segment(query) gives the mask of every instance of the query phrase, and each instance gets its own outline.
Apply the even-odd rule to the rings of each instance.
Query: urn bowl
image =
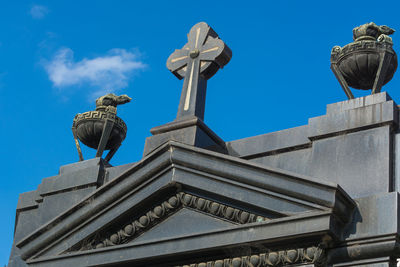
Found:
[[[74,121],[74,125],[76,128],[76,133],[79,140],[87,146],[92,148],[97,149],[103,132],[104,125],[106,120],[105,119],[107,115],[105,112],[99,111],[90,111],[81,114],[77,114]],[[105,150],[109,150],[114,148],[118,145],[125,139],[127,130],[127,126],[121,118],[114,116],[114,124],[110,136],[106,145]]]
[[[373,87],[376,76],[380,63],[382,50],[393,55],[390,61],[384,78],[383,85],[389,82],[392,78],[397,68],[397,55],[391,47],[379,47],[381,43],[374,41],[363,41],[361,42],[353,42],[343,47],[337,57],[337,65],[348,85],[356,89],[368,90]]]

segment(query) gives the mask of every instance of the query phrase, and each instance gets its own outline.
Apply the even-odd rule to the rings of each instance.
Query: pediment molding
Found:
[[[326,261],[326,252],[323,244],[317,247],[315,246],[304,248],[300,248],[275,251],[267,251],[269,252],[236,257],[220,259],[216,260],[175,266],[176,267],[230,267],[234,266],[243,267],[255,267],[288,266],[296,264],[297,267],[300,264],[312,264],[315,266],[324,266]]]
[[[216,203],[220,202],[224,204],[235,203],[231,205],[251,213],[255,213],[265,217],[268,212],[279,217],[289,216],[290,217],[311,212],[321,212],[325,214],[331,214],[342,223],[349,221],[355,205],[354,201],[338,185],[318,182],[314,179],[285,171],[270,168],[238,158],[170,141],[162,146],[122,173],[117,177],[105,184],[79,203],[18,242],[17,246],[21,251],[23,260],[38,258],[47,255],[57,255],[114,223],[114,219],[126,213],[147,198],[166,188],[173,188],[204,197],[208,196]]]
[[[114,246],[130,242],[136,237],[149,230],[154,226],[173,214],[180,209],[185,207],[196,210],[221,219],[230,221],[232,223],[239,224],[243,224],[267,221],[271,219],[269,218],[242,210],[231,206],[183,192],[178,192],[140,216],[135,219],[125,223],[120,229],[111,233],[97,233],[94,237],[90,237],[64,252],[63,254],[75,251],[82,251]]]

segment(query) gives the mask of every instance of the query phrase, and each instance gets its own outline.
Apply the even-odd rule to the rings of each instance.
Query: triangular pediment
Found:
[[[226,228],[235,224],[228,220],[226,220],[187,208],[182,208],[173,215],[169,217],[164,221],[159,224],[154,226],[150,231],[145,232],[130,242],[134,243],[149,242],[153,242],[162,239],[170,239],[176,237],[181,237],[185,236],[192,235],[194,230],[198,233],[203,233],[207,232]]]
[[[94,235],[89,237],[63,252],[63,254],[70,253],[77,251],[84,251],[119,245],[134,242],[148,242],[162,239],[181,238],[181,237],[221,230],[243,224],[270,221],[279,217],[275,214],[270,214],[266,216],[259,215],[214,201],[183,192],[178,192],[154,206],[146,212],[126,215],[117,222],[103,230],[98,232]],[[282,215],[280,217],[286,217]]]
[[[87,261],[87,265],[96,265],[96,257],[91,262],[91,256],[101,251],[109,264],[121,261],[127,262],[169,255],[167,243],[175,248],[175,253],[187,251],[203,251],[215,247],[222,248],[236,244],[254,244],[271,242],[283,234],[287,239],[291,236],[295,236],[294,228],[303,227],[304,233],[311,238],[327,234],[339,239],[340,232],[334,224],[344,224],[350,219],[354,204],[350,197],[337,185],[320,183],[310,178],[266,167],[233,157],[173,142],[169,142],[152,153],[114,179],[105,184],[85,199],[19,242],[16,246],[22,251],[22,257],[32,263],[39,263],[49,267],[55,259],[72,264],[83,257]],[[126,251],[127,256],[119,259],[116,250]],[[284,227],[284,231],[276,229]]]

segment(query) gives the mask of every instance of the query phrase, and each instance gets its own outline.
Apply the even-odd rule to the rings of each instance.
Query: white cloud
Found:
[[[40,19],[44,18],[47,13],[49,12],[49,9],[47,7],[39,5],[34,5],[30,10],[30,15],[35,19]]]
[[[106,55],[90,59],[85,58],[77,62],[74,59],[72,50],[68,48],[61,48],[55,55],[51,61],[44,62],[44,66],[53,85],[58,88],[63,88],[73,86],[88,85],[95,90],[94,94],[98,96],[103,93],[115,91],[127,86],[129,79],[134,73],[134,71],[141,70],[147,66],[139,60],[137,54],[128,51],[124,49],[111,49]]]

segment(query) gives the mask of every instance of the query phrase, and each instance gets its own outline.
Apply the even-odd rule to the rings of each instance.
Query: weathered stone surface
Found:
[[[227,142],[228,151],[230,155],[239,156],[242,158],[250,158],[259,157],[265,155],[265,154],[282,153],[288,150],[293,150],[300,147],[303,148],[309,145],[310,141],[308,138],[308,126],[299,126],[301,127],[292,128],[275,132],[257,136],[242,139],[229,142]]]
[[[399,210],[400,206],[400,196],[398,192],[393,192],[389,193],[381,193],[366,197],[354,199],[358,205],[355,213],[354,213],[352,226],[348,228],[344,235],[348,242],[376,236],[381,236],[392,235],[392,238],[396,238],[400,226],[398,220],[400,216]]]
[[[38,186],[38,191],[41,196],[51,195],[56,193],[66,191],[73,190],[80,187],[95,186],[102,184],[103,168],[100,158],[97,158],[89,160],[85,161],[76,163],[71,166],[64,166],[60,171],[60,175],[54,176],[49,178],[43,179],[42,183]]]
[[[39,252],[37,248],[42,248],[43,257],[31,261],[32,266],[46,266],[55,262],[46,260],[46,256],[57,255],[95,233],[105,226],[125,226],[118,221],[131,213],[136,214],[135,210],[143,210],[148,204],[148,199],[159,199],[167,192],[178,190],[188,190],[197,196],[192,208],[217,217],[219,208],[232,206],[240,210],[244,204],[239,220],[243,220],[251,213],[269,217],[268,221],[254,222],[260,226],[250,225],[243,229],[235,224],[220,224],[226,229],[211,230],[197,237],[186,231],[180,230],[167,240],[157,242],[157,248],[148,249],[155,242],[150,240],[130,244],[126,254],[118,253],[118,259],[111,252],[106,262],[121,260],[121,254],[126,260],[135,261],[154,253],[168,254],[178,246],[182,246],[182,252],[190,248],[191,253],[205,248],[218,240],[225,246],[232,242],[236,244],[274,240],[280,236],[292,236],[300,228],[302,233],[320,239],[322,235],[328,234],[335,238],[341,237],[339,224],[344,223],[350,219],[354,203],[340,187],[334,184],[317,182],[313,179],[280,170],[272,169],[230,156],[176,143],[170,142],[154,152],[90,195],[51,222],[40,227],[38,231],[26,237],[16,245],[22,249],[23,259]],[[75,264],[84,258],[69,257],[68,253],[59,258],[61,264]],[[84,257],[91,264],[98,264],[99,258],[88,252]],[[211,200],[210,205],[203,209],[199,199]],[[56,242],[50,247],[46,246],[54,237]],[[217,237],[216,232],[221,232],[221,236]],[[281,224],[266,222],[277,222],[281,220]],[[235,237],[232,241],[228,236]],[[216,240],[210,243],[210,238]],[[182,234],[178,239],[178,232]],[[69,235],[66,231],[72,231]]]
[[[59,175],[43,179],[37,190],[28,192],[21,194],[19,200],[17,208],[16,223],[14,238],[14,242],[17,242],[23,238],[61,214],[80,201],[103,184],[105,168],[103,161],[99,158],[92,159],[60,167]],[[19,260],[19,251],[14,245],[10,259],[10,266],[19,266],[24,263]]]
[[[397,132],[394,135],[394,142],[393,153],[393,166],[394,164],[393,170],[394,172],[393,177],[394,175],[393,187],[394,191],[400,192],[400,135],[399,131],[395,131]]]
[[[375,94],[371,95],[368,95],[364,97],[361,97],[340,102],[329,104],[327,106],[327,114],[332,114],[352,109],[369,106],[371,105],[378,104],[390,101],[392,99],[387,92],[384,92]]]
[[[28,192],[21,194],[17,208],[17,217],[15,239],[18,240],[44,223],[52,219],[79,201],[102,184],[104,177],[104,167],[101,158],[93,159],[63,166],[60,168],[59,175],[43,179],[37,190]]]
[[[181,143],[211,150],[227,154],[225,142],[216,134],[200,119],[196,117],[191,117],[184,120],[176,121],[151,129],[153,136],[146,138],[145,146],[143,155],[146,156],[155,149],[169,141],[176,141]]]
[[[309,119],[309,129],[308,134],[310,139],[317,139],[322,138],[325,136],[330,136],[353,131],[358,131],[367,128],[375,127],[384,124],[393,124],[397,126],[398,122],[398,111],[397,104],[393,101],[390,101],[381,103],[362,107],[354,109],[349,109],[341,112],[328,114],[324,116]]]
[[[309,175],[323,179],[327,179],[332,182],[340,184],[353,197],[358,197],[376,194],[383,192],[388,192],[392,190],[392,156],[391,151],[392,143],[390,134],[391,132],[389,125],[377,128],[315,141],[312,147],[312,155],[310,165],[310,171]]]
[[[393,164],[395,155],[392,150],[395,139],[392,131],[398,127],[398,111],[397,106],[387,93],[382,93],[328,105],[326,115],[310,119],[308,125],[303,126],[249,138],[227,142],[227,147],[230,154],[272,167],[279,168],[313,177],[317,177],[322,180],[340,184],[353,197],[358,197],[370,195],[382,192],[391,192],[394,188]]]
[[[336,267],[347,267],[360,266],[365,267],[363,266],[374,267],[396,267],[397,265],[397,260],[390,257],[380,257],[378,258],[370,259],[355,261],[349,261],[345,263],[334,264],[331,266]]]
[[[124,172],[134,165],[136,163],[131,163],[127,164],[118,166],[110,167],[106,168],[105,172],[105,176],[104,183],[108,182],[108,181],[112,180],[117,177],[122,173]]]
[[[36,208],[38,204],[35,200],[36,200],[37,196],[37,190],[33,190],[35,191],[31,191],[20,194],[19,197],[17,207],[17,211],[22,211],[27,209]]]
[[[172,238],[175,236],[187,236],[191,234],[193,230],[193,225],[197,225],[196,230],[197,233],[212,231],[217,230],[224,228],[228,226],[232,226],[232,223],[227,220],[222,220],[218,218],[194,211],[190,209],[182,208],[184,209],[179,210],[177,214],[167,219],[167,220],[150,231],[146,232],[135,239],[132,243],[137,243],[151,241],[155,242],[161,239]],[[176,227],[180,225],[183,227]],[[201,224],[198,222],[202,222]]]
[[[329,251],[328,260],[335,266],[394,266],[395,258],[388,257],[394,255],[397,257],[399,226],[399,221],[400,197],[399,192],[392,192],[390,193],[383,193],[356,199],[357,207],[353,216],[353,220],[344,233],[344,240],[343,245]]]
[[[171,259],[186,255],[199,259],[209,244],[223,246],[250,244],[274,244],[275,240],[285,239],[300,245],[304,236],[312,236],[321,241],[323,236],[327,234],[346,248],[338,247],[329,251],[333,266],[390,266],[391,259],[378,259],[377,254],[393,253],[398,235],[398,193],[390,193],[398,184],[393,173],[397,166],[393,152],[397,149],[397,137],[393,131],[397,126],[396,117],[397,107],[386,93],[329,105],[323,122],[324,132],[320,135],[310,135],[314,131],[307,125],[259,136],[228,142],[226,147],[231,156],[169,141],[170,137],[158,142],[162,147],[152,147],[141,162],[114,167],[102,165],[101,161],[91,160],[61,168],[59,175],[45,179],[37,191],[27,192],[21,196],[17,229],[26,222],[33,222],[16,234],[16,244],[23,249],[13,248],[14,266],[19,266],[20,255],[27,252],[25,247],[34,248],[56,236],[66,236],[43,251],[43,256],[30,260],[30,266],[77,265],[84,260],[87,264],[114,263],[122,260],[142,266],[157,265],[161,259]],[[148,214],[145,209],[167,194],[171,190],[186,190],[208,201],[233,205],[269,217],[269,221],[256,227],[235,229],[230,223],[208,215],[197,215],[192,211],[185,214],[205,226],[210,223],[210,232],[205,228],[194,237],[191,230],[194,226],[177,213],[148,228],[148,232],[126,244],[117,244],[118,249],[94,254],[88,251],[78,257],[56,256],[96,233],[100,235],[110,227],[121,237],[125,217],[135,210],[141,210],[137,214]],[[196,127],[203,127],[192,121],[186,126],[171,124],[154,129],[155,137],[168,133],[185,134],[185,138],[194,137],[190,142],[195,143]],[[354,214],[344,208],[351,203],[345,191],[356,200],[357,206]],[[369,111],[382,109],[393,115],[376,116],[372,121]],[[333,127],[330,123],[339,117],[348,119],[348,123]],[[333,221],[328,212],[334,205],[336,212]],[[359,112],[359,124],[355,123],[353,112]],[[155,258],[157,254],[160,260],[146,262],[145,257]],[[200,262],[182,258],[182,264]],[[111,244],[117,237],[105,234]],[[72,182],[79,177],[75,182],[80,190],[74,191]],[[36,228],[41,230],[27,238]],[[199,136],[199,143],[208,140]],[[62,231],[66,227],[71,227],[68,233]],[[47,214],[40,214],[41,210],[48,210]],[[48,222],[57,217],[55,224]],[[189,129],[193,129],[192,135],[187,134]],[[105,181],[107,185],[97,189]]]
[[[259,163],[268,166],[276,168],[282,169],[296,173],[307,175],[311,172],[312,164],[312,147],[306,148],[273,154],[251,158],[250,161]]]

